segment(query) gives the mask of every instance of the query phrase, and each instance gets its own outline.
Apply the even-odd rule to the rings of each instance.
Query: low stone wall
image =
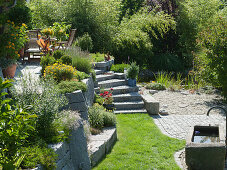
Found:
[[[47,146],[52,149],[58,154],[58,158],[56,164],[57,167],[56,170],[90,170],[91,168],[90,160],[88,155],[87,148],[87,144],[85,134],[84,135],[83,123],[79,120],[80,124],[78,128],[74,130],[69,138],[68,142],[63,142],[56,144]],[[42,166],[39,166],[32,170],[43,170]]]
[[[117,136],[116,127],[108,127],[103,129],[103,132],[97,135],[92,135],[90,138],[88,145],[88,150],[90,157],[91,162],[91,166],[93,167],[99,163],[105,156],[105,155],[109,153],[117,140]]]
[[[114,59],[112,59],[112,60],[100,62],[94,63],[94,67],[97,69],[106,71],[110,70],[111,65],[114,64]]]
[[[88,120],[88,107],[92,106],[94,98],[94,85],[92,77],[89,78],[84,80],[82,80],[87,86],[87,91],[85,92],[80,91],[82,90],[78,90],[76,91],[71,93],[67,93],[66,96],[68,98],[69,102],[68,108],[72,110],[78,110],[81,116],[84,120]]]

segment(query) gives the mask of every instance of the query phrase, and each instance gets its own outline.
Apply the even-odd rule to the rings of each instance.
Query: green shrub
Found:
[[[103,113],[102,111],[104,123],[104,127],[113,126],[116,124],[116,117],[114,113],[113,112],[109,112],[105,111]]]
[[[77,56],[72,56],[72,63],[73,67],[74,67],[78,70],[84,72],[88,74],[91,72],[92,66],[90,60],[86,58],[81,58]]]
[[[21,167],[24,169],[30,168],[34,168],[39,164],[40,164],[47,169],[55,169],[56,167],[57,154],[53,151],[53,149],[37,146],[31,146],[33,147],[29,147],[23,148],[22,152],[26,154],[26,155],[21,164]]]
[[[25,146],[31,144],[28,142],[28,138],[32,136],[32,135],[35,131],[35,125],[37,116],[34,113],[32,114],[26,112],[17,105],[15,105],[14,101],[10,98],[4,98],[8,93],[2,91],[12,86],[12,81],[10,80],[3,81],[1,77],[0,78],[0,133],[0,142],[1,146],[0,153],[1,157],[0,162],[1,167],[2,165],[2,169],[17,169],[19,166],[24,157],[24,155],[20,153],[21,148]]]
[[[53,57],[57,60],[58,60],[64,55],[64,51],[60,50],[57,50],[53,52]]]
[[[104,107],[99,105],[100,104],[95,104],[90,108],[89,109],[88,114],[89,120],[89,124],[90,122],[91,127],[99,129],[103,129],[101,128],[109,126],[114,126],[116,123],[116,118],[114,114],[115,113],[105,111],[105,109]]]
[[[127,70],[127,78],[132,79],[136,79],[138,75],[139,71],[139,66],[136,65],[136,62],[132,62],[130,65],[130,66]]]
[[[13,21],[16,25],[20,25],[24,23],[24,24],[28,25],[29,29],[31,26],[31,19],[32,19],[30,7],[29,9],[27,6],[17,5],[13,8],[12,7],[8,13],[8,20]]]
[[[112,54],[115,56],[116,63],[128,62],[128,57],[131,61],[135,61],[140,65],[147,64],[151,58],[152,54],[153,54],[152,49],[152,45],[148,34],[141,31],[142,30],[134,29],[135,30],[123,28],[122,29],[120,33],[113,37],[113,44],[114,42]]]
[[[92,78],[95,83],[96,80],[96,73],[94,69],[92,69],[91,74]]]
[[[67,55],[65,55],[61,57],[60,60],[62,63],[62,64],[71,65],[72,65],[72,57]]]
[[[69,80],[73,79],[76,74],[76,70],[71,66],[59,63],[55,63],[55,64],[51,66],[47,66],[44,71],[44,78],[52,78],[58,82],[62,81],[63,80]]]
[[[31,76],[27,75],[25,75],[17,82],[20,87],[20,89],[16,88],[12,89],[12,93],[15,100],[17,100],[19,105],[24,109],[29,112],[37,115],[36,127],[36,131],[38,136],[38,138],[40,138],[47,143],[52,143],[57,141],[53,141],[54,137],[59,135],[56,128],[54,128],[53,123],[59,110],[66,105],[67,105],[68,102],[65,96],[61,94],[60,93],[53,80],[43,80],[35,79]],[[32,139],[36,141],[36,138]]]
[[[95,93],[94,99],[94,103],[98,103],[99,105],[103,105],[104,99],[99,95]]]
[[[100,62],[104,61],[104,58],[105,54],[97,53],[92,53],[90,54],[92,58],[94,61],[95,62]]]
[[[40,65],[42,66],[41,74],[42,73],[43,74],[46,67],[50,65],[53,65],[56,61],[54,57],[49,55],[48,55],[41,57]]]
[[[84,72],[76,71],[76,75],[75,78],[80,81],[84,79],[91,77],[90,76]]]
[[[100,106],[95,105],[91,107],[90,107],[88,111],[88,120],[90,124],[91,127],[99,129],[102,129],[104,125],[104,121],[103,117],[104,117],[102,113],[101,112],[103,111]]]
[[[111,71],[112,71],[120,73],[124,73],[124,68],[128,69],[130,66],[131,65],[127,64],[121,63],[123,64],[115,64],[111,66]]]
[[[74,45],[78,46],[79,47],[84,51],[91,51],[93,47],[93,45],[92,40],[88,33],[86,33],[81,37],[77,38],[77,39]]]
[[[146,89],[159,90],[164,90],[167,88],[165,86],[159,83],[154,82],[152,83],[151,83],[145,86]]]
[[[73,92],[77,90],[80,90],[84,92],[87,90],[87,87],[85,83],[76,81],[61,81],[57,86],[59,89],[60,93],[64,94],[65,93],[69,93]]]
[[[176,72],[183,71],[184,67],[181,60],[180,60],[178,56],[170,53],[165,53],[167,54],[162,54],[156,55],[152,57],[152,62],[150,64],[153,71],[163,71],[172,72],[170,71]]]

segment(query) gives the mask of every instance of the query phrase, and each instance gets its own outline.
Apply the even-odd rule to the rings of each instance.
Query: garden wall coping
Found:
[[[93,167],[99,163],[105,156],[105,155],[109,153],[117,140],[117,134],[116,127],[107,127],[103,129],[103,132],[97,135],[92,135],[90,138],[88,145],[88,150],[90,157],[91,162],[91,166]]]
[[[141,95],[144,102],[145,109],[146,109],[149,114],[154,115],[158,115],[159,113],[159,109],[160,105],[158,101],[154,99],[155,98],[148,94],[145,95]]]

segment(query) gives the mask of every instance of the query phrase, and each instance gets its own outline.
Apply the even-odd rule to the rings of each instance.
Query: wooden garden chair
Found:
[[[75,34],[77,30],[78,29],[71,29],[70,32],[68,41],[64,41],[58,42],[56,43],[59,45],[54,48],[58,50],[59,49],[65,49],[71,46],[74,40]]]

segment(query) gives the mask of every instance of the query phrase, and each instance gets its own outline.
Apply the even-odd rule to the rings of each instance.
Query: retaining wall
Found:
[[[58,155],[57,166],[56,170],[89,170],[91,169],[90,165],[90,161],[87,150],[87,146],[86,137],[84,133],[84,130],[82,121],[79,121],[80,123],[79,127],[75,130],[73,131],[71,136],[69,138],[69,142],[63,142],[53,145],[49,145],[50,148],[53,148]]]

